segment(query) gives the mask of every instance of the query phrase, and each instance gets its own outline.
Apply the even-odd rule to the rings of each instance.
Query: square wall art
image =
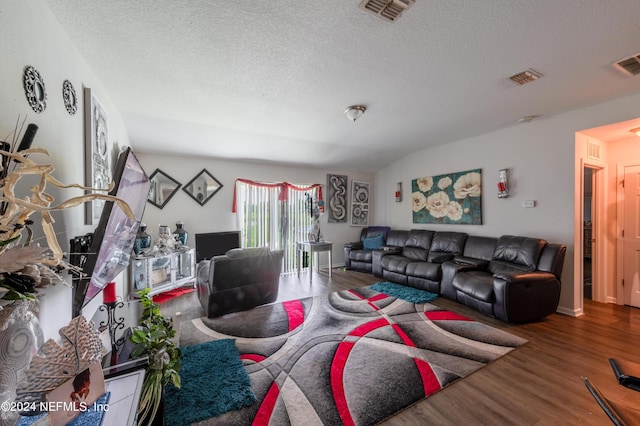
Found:
[[[482,203],[481,196],[482,180],[481,169],[471,170],[448,174],[423,177],[412,180],[412,201],[413,223],[422,224],[465,224],[478,225],[482,224]]]

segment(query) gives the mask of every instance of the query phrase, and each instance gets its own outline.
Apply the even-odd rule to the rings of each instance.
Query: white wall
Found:
[[[575,183],[581,172],[576,167],[576,131],[639,117],[640,95],[635,94],[589,107],[523,124],[449,144],[423,150],[394,163],[378,172],[375,179],[376,184],[375,211],[378,222],[404,229],[417,228],[466,232],[473,235],[499,236],[505,234],[530,236],[566,244],[568,249],[563,272],[559,311],[572,314],[580,314],[581,304],[574,291],[574,285],[582,285],[574,276],[574,220],[578,216],[575,203]],[[412,223],[410,185],[413,178],[467,170],[481,168],[483,173],[483,225],[420,225]],[[505,199],[497,198],[498,169],[508,168],[510,173],[510,196]],[[396,183],[402,181],[404,192],[402,203],[392,202]],[[536,200],[536,208],[522,208],[523,200]]]
[[[40,127],[32,146],[47,148],[51,154],[48,162],[56,168],[54,176],[65,183],[84,183],[84,152],[82,91],[85,86],[91,88],[109,113],[110,142],[119,146],[129,145],[128,137],[120,116],[106,92],[66,36],[44,2],[40,0],[0,0],[0,57],[2,61],[0,68],[0,139],[5,139],[13,130],[18,119],[26,118],[26,124],[34,123]],[[47,290],[41,298],[41,321],[46,338],[58,336],[58,329],[68,323],[71,318],[71,289],[61,284]],[[28,65],[35,67],[43,78],[47,93],[47,108],[39,115],[32,111],[25,97],[22,81],[23,68]],[[60,243],[67,251],[69,238],[92,231],[94,227],[84,226],[84,207],[76,207],[56,216],[55,228]],[[67,113],[62,96],[62,86],[65,79],[71,80],[79,97],[78,112],[72,116]],[[56,191],[52,189],[50,193],[59,201],[81,194],[79,190]],[[90,319],[101,300],[97,300],[82,311]],[[121,276],[118,282],[120,295],[124,286]],[[38,157],[37,162],[47,161],[46,157]],[[65,279],[70,282],[69,276],[65,274]]]
[[[350,184],[352,179],[374,183],[372,174],[308,168],[303,168],[230,161],[212,158],[156,155],[142,152],[136,154],[149,176],[157,168],[175,179],[183,185],[187,183],[205,167],[224,186],[202,207],[181,188],[161,210],[148,202],[143,219],[148,227],[147,232],[155,238],[160,224],[169,225],[174,231],[176,222],[183,221],[185,228],[192,236],[197,233],[237,230],[236,217],[232,212],[233,192],[236,179],[241,178],[269,182],[279,182],[284,181],[296,184],[312,184],[319,183],[323,185],[323,195],[326,201],[326,174],[348,175]],[[333,243],[333,266],[344,264],[343,247],[344,243],[358,240],[362,227],[351,227],[349,223],[327,223],[327,213],[321,217],[321,230],[326,240]],[[372,215],[370,225],[377,224],[376,217]],[[135,148],[135,139],[131,142]],[[194,244],[192,239],[189,245]]]

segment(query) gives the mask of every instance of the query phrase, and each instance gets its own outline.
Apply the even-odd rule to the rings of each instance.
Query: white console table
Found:
[[[131,294],[137,296],[138,291],[148,288],[150,289],[149,295],[151,296],[180,287],[190,283],[195,283],[195,249],[190,249],[183,251],[177,251],[166,255],[162,255],[154,257],[133,257],[129,266]]]

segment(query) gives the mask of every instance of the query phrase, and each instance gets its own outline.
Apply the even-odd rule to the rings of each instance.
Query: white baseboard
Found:
[[[572,309],[564,307],[559,306],[556,312],[562,314],[574,317],[578,317],[584,315],[584,313],[583,309]]]

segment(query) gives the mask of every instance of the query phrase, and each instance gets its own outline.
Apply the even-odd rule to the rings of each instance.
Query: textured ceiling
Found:
[[[123,117],[135,149],[143,152],[176,153],[316,166],[339,170],[374,170],[425,147],[447,143],[513,125],[524,115],[539,115],[543,117],[640,91],[640,76],[628,77],[609,64],[640,51],[640,0],[418,0],[396,23],[387,22],[358,8],[359,0],[215,0],[46,0],[55,16],[109,93]],[[515,85],[508,77],[529,67],[541,72],[545,77],[525,86]],[[356,123],[347,120],[342,111],[351,104],[364,104],[369,109]]]

